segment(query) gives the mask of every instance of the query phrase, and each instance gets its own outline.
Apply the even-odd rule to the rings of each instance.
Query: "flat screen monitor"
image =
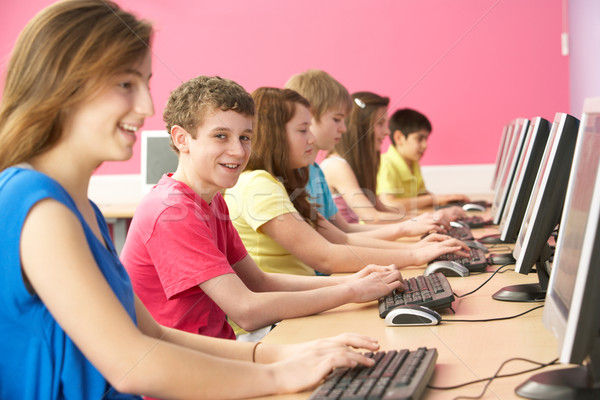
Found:
[[[515,271],[522,274],[528,274],[535,265],[539,280],[539,284],[530,284],[505,287],[493,295],[494,299],[506,301],[544,301],[550,270],[550,264],[551,250],[547,242],[559,224],[570,173],[580,120],[572,116],[564,113],[556,113],[549,137],[526,210],[513,251],[513,255],[516,261]]]
[[[502,167],[499,173],[497,182],[496,189],[491,211],[492,221],[495,225],[499,224],[506,202],[507,197],[511,187],[517,163],[520,157],[524,142],[528,132],[529,120],[522,118],[515,120],[513,132],[504,160]]]
[[[600,372],[598,366],[600,362],[600,264],[600,173],[600,98],[585,100],[580,132],[561,219],[561,226],[543,314],[544,325],[558,340],[559,361],[564,364],[578,364],[577,367],[555,370],[535,375],[516,389],[520,396],[534,399],[600,398]]]
[[[521,157],[518,162],[517,167],[502,216],[499,228],[501,241],[505,243],[514,243],[517,238],[531,193],[548,138],[550,131],[550,122],[541,117],[532,118],[525,141]]]
[[[143,193],[145,193],[158,183],[163,174],[171,172],[175,172],[178,164],[178,158],[174,151],[170,148],[170,137],[166,131],[143,131],[141,135],[141,166],[142,188]]]
[[[509,132],[512,128],[511,122],[504,126],[500,142],[497,153],[493,178],[491,185],[491,189],[494,190],[496,186],[497,176],[499,172],[501,163],[503,159],[505,150],[506,150],[507,138],[509,136]]]

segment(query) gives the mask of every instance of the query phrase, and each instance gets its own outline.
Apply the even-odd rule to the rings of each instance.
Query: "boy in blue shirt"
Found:
[[[339,212],[321,169],[315,161],[319,151],[330,152],[346,130],[345,119],[352,106],[351,98],[346,88],[325,71],[313,69],[292,76],[286,84],[286,88],[294,90],[299,93],[310,102],[312,118],[310,129],[316,139],[313,163],[309,166],[310,177],[306,188],[314,203],[318,204],[318,212],[344,232],[362,235],[380,239],[393,240],[405,236],[415,236],[434,231],[443,231],[448,225],[448,220],[441,214],[433,215],[429,213],[397,223],[383,224],[385,225],[349,223]]]

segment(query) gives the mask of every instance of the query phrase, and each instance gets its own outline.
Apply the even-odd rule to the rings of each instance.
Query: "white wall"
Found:
[[[428,188],[431,192],[439,194],[458,193],[471,194],[475,195],[493,193],[490,187],[494,170],[494,164],[482,164],[479,165],[422,166],[422,173]],[[136,174],[121,174],[119,175],[93,175],[91,181],[89,191],[89,197],[99,205],[130,204],[137,204],[146,192],[142,185],[141,176]]]

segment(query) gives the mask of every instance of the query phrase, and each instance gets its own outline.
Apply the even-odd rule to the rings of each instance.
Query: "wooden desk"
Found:
[[[513,316],[539,305],[541,303],[512,303],[493,300],[492,294],[506,285],[537,282],[536,274],[521,275],[511,271],[495,275],[485,286],[475,293],[463,298],[459,298],[453,303],[454,315],[448,309],[441,312],[443,320],[439,325],[419,327],[387,327],[378,314],[377,302],[345,305],[314,316],[284,320],[262,340],[271,343],[289,343],[336,335],[345,332],[355,332],[378,338],[382,349],[417,348],[423,346],[437,348],[439,354],[434,375],[430,384],[434,386],[452,386],[474,380],[492,376],[504,361],[516,357],[529,359],[540,362],[549,362],[558,356],[555,338],[543,327],[541,319],[543,308],[513,319],[487,322],[450,322],[451,319],[483,319]],[[537,371],[513,377],[496,379],[489,387],[483,399],[516,399],[514,389]],[[427,389],[423,399],[452,399],[458,396],[478,396],[486,383],[478,383],[454,390],[439,390]],[[487,279],[491,273],[482,273],[463,278],[455,277],[448,278],[453,290],[459,295],[472,291]],[[532,364],[516,361],[503,368],[503,373],[515,372],[533,368]],[[310,396],[310,392],[276,397],[283,399],[304,399]],[[423,268],[404,269],[403,275],[408,278],[422,273]],[[478,232],[474,231],[475,238],[491,232],[487,230]],[[487,268],[492,271],[499,267],[494,266]]]

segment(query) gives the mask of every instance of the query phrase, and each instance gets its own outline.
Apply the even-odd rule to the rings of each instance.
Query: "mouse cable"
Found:
[[[512,377],[542,369],[558,363],[558,357],[547,363],[543,363],[527,359],[517,357],[506,360],[502,363],[493,376],[488,378],[484,378],[449,387],[438,387],[430,385],[426,385],[428,389],[437,390],[451,390],[467,386],[473,384],[487,381],[487,382],[482,391],[477,397],[463,396],[454,397],[454,400],[461,399],[470,399],[474,400],[479,399],[483,396],[494,379],[499,378]],[[513,361],[522,361],[537,365],[537,367],[532,368],[518,372],[500,375],[500,372],[505,365]]]
[[[461,319],[446,319],[442,318],[440,322],[489,322],[505,320],[512,319],[522,316],[528,313],[538,309],[544,306],[544,304],[542,304],[525,311],[519,314],[518,314],[511,316],[494,318],[484,319],[463,320]]]
[[[479,286],[475,289],[470,292],[466,293],[462,295],[459,295],[453,292],[454,296],[458,298],[466,297],[467,296],[474,293],[480,289],[485,285],[498,273],[504,268],[513,264],[504,264],[498,268]]]

